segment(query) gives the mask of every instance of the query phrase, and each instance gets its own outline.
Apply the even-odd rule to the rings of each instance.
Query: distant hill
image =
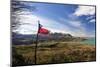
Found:
[[[56,33],[51,33],[47,35],[40,35],[39,33],[39,40],[40,42],[49,41],[71,41],[76,40],[76,41],[82,38],[73,38],[75,37],[70,34]],[[27,35],[26,35],[15,33],[13,31],[12,36],[12,44],[18,45],[22,44],[26,44],[25,45],[34,43],[36,40],[36,34],[31,35],[33,34]]]

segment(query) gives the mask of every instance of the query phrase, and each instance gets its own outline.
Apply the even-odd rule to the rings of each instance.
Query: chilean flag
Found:
[[[39,28],[38,33],[43,34],[49,34],[50,31],[44,28],[43,27],[40,23],[39,26]]]

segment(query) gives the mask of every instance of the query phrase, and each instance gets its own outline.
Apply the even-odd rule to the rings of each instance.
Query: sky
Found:
[[[53,33],[55,32],[64,33],[68,33],[74,35],[72,36],[87,37],[94,37],[95,35],[95,27],[96,23],[95,14],[95,6],[78,5],[72,4],[61,4],[47,3],[31,2],[20,2],[25,5],[23,6],[28,9],[27,10],[23,10],[21,15],[19,15],[20,21],[23,24],[19,26],[16,31],[17,31],[21,34],[36,34],[38,29],[38,20],[39,20],[41,25],[45,28],[49,30],[49,31]],[[36,9],[37,10],[33,10],[30,8],[35,7]],[[22,6],[24,5],[17,5],[14,7]]]

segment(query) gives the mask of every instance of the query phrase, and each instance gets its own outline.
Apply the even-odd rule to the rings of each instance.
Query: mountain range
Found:
[[[31,34],[27,35],[15,33],[13,31],[12,36],[12,44],[31,44],[36,41],[36,34]],[[43,41],[54,40],[61,40],[66,38],[70,38],[74,37],[70,34],[56,33],[52,33],[45,35],[41,34],[37,35],[39,36],[39,41]]]

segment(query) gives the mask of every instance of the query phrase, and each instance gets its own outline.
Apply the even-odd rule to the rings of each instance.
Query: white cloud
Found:
[[[79,20],[67,20],[63,18],[60,18],[60,19],[62,22],[66,22],[72,26],[76,28],[76,29],[71,30],[69,26],[68,28],[68,25],[63,25],[63,23],[61,25],[61,22],[56,21],[49,18],[39,16],[31,14],[29,13],[27,11],[25,15],[22,15],[20,16],[21,20],[20,20],[23,25],[21,25],[17,30],[20,32],[18,33],[25,34],[36,34],[37,33],[38,25],[37,21],[40,20],[40,22],[43,26],[44,27],[51,31],[52,32],[56,32],[69,33],[75,36],[79,36],[84,37],[82,36],[87,36],[84,28],[82,25],[81,21]],[[80,13],[79,17],[81,15],[85,15],[87,14]],[[77,9],[78,11],[79,13],[79,9]],[[28,15],[26,14],[28,13]],[[91,21],[93,21],[92,19]],[[78,14],[77,15],[78,17]]]
[[[68,27],[69,25],[73,27],[74,28],[70,29],[71,34],[75,36],[82,37],[86,37],[87,35],[87,34],[84,27],[83,26],[81,21],[77,19],[78,20],[75,19],[71,20],[73,19],[68,19],[68,20],[65,18],[60,18],[59,17],[60,21],[67,23],[66,26],[67,26],[68,23]],[[70,28],[71,28],[71,27],[70,26]]]
[[[90,16],[86,18],[86,20],[90,20],[90,19],[94,18],[94,16]]]
[[[91,23],[95,23],[95,19],[92,19],[88,22]]]
[[[20,19],[21,17],[20,21],[22,25],[17,29],[18,32],[22,34],[36,34],[38,29],[38,25],[37,21],[40,20],[40,22],[43,26],[45,28],[51,31],[52,32],[58,32],[69,33],[69,28],[66,26],[64,29],[64,25],[61,24],[61,22],[58,22],[49,18],[50,19],[43,17],[39,16],[30,14],[27,15],[27,14],[23,15],[20,15]]]
[[[69,33],[73,35],[74,36],[78,36],[82,37],[87,36],[85,31],[83,27],[82,26],[81,22],[79,21],[71,21],[71,20],[67,23],[73,26],[74,27],[76,27],[76,29],[71,30],[70,27],[69,27],[66,25],[61,24],[61,22],[57,22],[58,21],[53,20],[43,17],[30,14],[31,15],[23,15],[21,16],[21,20],[19,21],[21,21],[23,25],[21,25],[17,30],[20,32],[18,33],[25,34],[36,34],[37,33],[38,25],[37,21],[40,20],[40,22],[43,26],[45,28],[49,30],[54,33],[54,32],[65,33]],[[61,21],[64,22],[66,21],[63,19],[65,21]]]
[[[93,37],[94,35],[93,33],[90,35],[90,34],[88,34],[90,32],[86,31],[86,28],[83,26],[82,22],[79,19],[76,18],[76,19],[72,19],[72,18],[71,19],[66,19],[66,18],[59,18],[61,22],[61,21],[66,23],[68,23],[68,26],[70,25],[70,26],[72,26],[73,28],[71,29],[71,27],[70,27],[70,32],[73,36],[76,36],[76,37]],[[89,20],[91,19],[91,21],[94,21],[90,18]],[[67,24],[66,25],[67,26]],[[93,18],[93,17],[92,17]],[[77,19],[77,20],[76,20]]]
[[[81,23],[80,21],[69,21],[69,22],[72,26],[80,28],[82,24]]]
[[[60,21],[67,23],[72,26],[77,28],[81,28],[82,26],[82,24],[80,20],[75,20],[77,19],[74,20],[70,19],[72,20],[68,19],[68,20],[65,18],[59,18]]]
[[[95,13],[95,7],[91,6],[77,6],[79,7],[75,10],[74,15],[78,16],[87,15],[94,15]]]

